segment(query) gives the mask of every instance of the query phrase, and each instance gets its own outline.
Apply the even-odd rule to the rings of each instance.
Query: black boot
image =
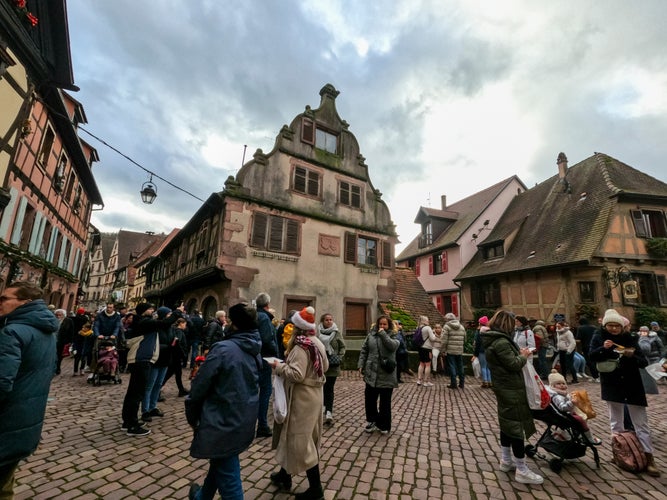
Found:
[[[324,500],[324,493],[321,485],[318,487],[310,487],[305,491],[301,493],[295,493],[295,500]]]
[[[287,491],[290,491],[292,486],[292,480],[291,475],[287,473],[285,469],[281,468],[279,471],[271,474],[270,477],[271,482],[278,487]]]

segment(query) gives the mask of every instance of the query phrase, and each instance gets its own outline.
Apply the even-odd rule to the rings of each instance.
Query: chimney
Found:
[[[558,154],[557,162],[559,179],[562,180],[567,176],[568,165],[568,161],[565,153],[561,152]]]
[[[442,210],[446,210],[447,206],[446,201],[446,195],[441,195],[441,208]]]

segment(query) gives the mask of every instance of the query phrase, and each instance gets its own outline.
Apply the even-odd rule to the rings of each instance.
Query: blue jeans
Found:
[[[459,380],[459,386],[464,388],[464,379],[465,377],[463,369],[462,355],[457,355],[447,354],[447,359],[451,380],[451,385],[456,386],[456,377],[458,374]],[[481,367],[481,361],[480,364]]]
[[[195,358],[197,357],[199,348],[200,340],[197,339],[192,341],[191,346],[190,368],[193,368],[195,365]]]
[[[270,365],[266,361],[262,361],[262,367],[259,372],[259,398],[258,421],[258,428],[268,428],[267,414],[268,412],[270,399],[272,391],[272,370]]]
[[[208,473],[201,488],[195,496],[195,500],[211,500],[214,498],[216,491],[220,493],[221,497],[226,500],[243,500],[244,496],[240,472],[240,463],[238,454],[228,457],[217,459],[211,459]]]
[[[168,367],[157,367],[152,364],[146,385],[146,387],[142,404],[142,413],[146,413],[156,408],[157,408],[157,402],[161,388],[167,372]]]
[[[485,352],[481,349],[478,358],[480,364],[481,376],[483,382],[491,382],[491,373],[486,360]]]

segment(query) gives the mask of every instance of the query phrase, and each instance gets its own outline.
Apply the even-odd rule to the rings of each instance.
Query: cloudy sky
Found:
[[[450,204],[515,174],[529,187],[555,174],[557,153],[566,152],[571,166],[600,151],[666,182],[667,138],[667,1],[628,2],[624,0],[537,2],[532,1],[354,0],[262,1],[258,0],[196,1],[161,0],[156,2],[68,0],[69,24],[75,80],[81,91],[74,95],[83,105],[89,122],[84,127],[141,165],[201,199],[223,188],[225,179],[239,170],[247,144],[246,162],[258,148],[269,152],[279,131],[307,106],[319,106],[319,90],[329,82],[340,91],[336,108],[360,144],[374,186],[382,191],[402,242],[396,253],[420,231],[413,221],[420,206],[439,207],[442,194]],[[93,167],[106,207],[93,215],[93,223],[103,231],[130,230],[167,232],[186,223],[202,203],[156,178],[158,197],[154,205],[142,205],[138,193],[149,174],[83,132],[79,135],[97,148],[102,160]]]

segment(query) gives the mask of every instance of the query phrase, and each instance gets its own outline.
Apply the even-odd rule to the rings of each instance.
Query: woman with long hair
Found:
[[[382,315],[378,319],[362,344],[358,364],[358,369],[365,382],[365,409],[367,424],[364,430],[369,433],[378,430],[383,434],[387,434],[391,429],[391,401],[393,389],[398,386],[396,368],[396,351],[399,345],[392,321],[388,316]],[[390,370],[393,362],[393,370]]]
[[[283,489],[290,490],[292,485],[292,475],[306,471],[309,485],[307,490],[294,496],[299,500],[324,499],[319,467],[320,445],[323,424],[322,405],[325,374],[329,367],[325,346],[316,336],[315,313],[313,307],[306,307],[292,316],[294,330],[286,350],[285,363],[275,360],[271,363],[274,373],[284,378],[288,412],[284,423],[274,423],[273,446],[276,450],[276,457],[281,469],[270,476],[272,482]]]
[[[482,333],[482,342],[493,382],[492,386],[497,402],[497,407],[500,430],[501,457],[499,469],[504,472],[515,470],[515,480],[520,483],[529,484],[543,484],[543,478],[529,469],[525,460],[525,440],[536,432],[532,414],[528,403],[522,370],[532,352],[529,347],[519,349],[513,340],[515,325],[515,317],[510,311],[498,310],[489,321],[489,330]]]

